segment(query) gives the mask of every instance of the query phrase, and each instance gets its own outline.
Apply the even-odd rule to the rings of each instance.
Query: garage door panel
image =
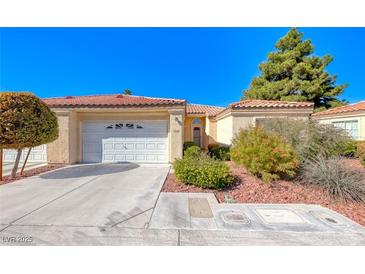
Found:
[[[146,160],[149,161],[156,161],[156,157],[157,159],[156,155],[148,155],[147,153],[146,158]]]
[[[166,149],[166,145],[162,143],[157,143],[157,150],[165,150]]]
[[[125,157],[126,161],[132,161],[132,163],[135,159],[134,160],[134,155],[128,154],[126,154]]]
[[[124,149],[127,150],[134,150],[134,144],[132,143],[125,143],[124,145]]]
[[[118,143],[114,144],[114,149],[117,150],[123,150],[124,148],[124,144],[122,143]]]
[[[145,155],[141,154],[137,154],[136,156],[135,154],[135,160],[138,161],[145,161],[146,160]]]
[[[157,160],[160,161],[167,161],[166,156],[164,155],[157,155]]]
[[[84,161],[89,162],[99,160],[99,161],[110,162],[126,161],[135,162],[167,162],[167,121],[119,121],[117,122],[86,122],[83,128],[83,133]],[[93,152],[95,155],[91,155]]]
[[[149,150],[155,150],[156,146],[154,143],[147,143],[146,145],[146,149]]]
[[[125,161],[126,160],[125,155],[117,154],[116,154],[114,158],[115,161]]]
[[[146,149],[146,145],[143,143],[138,143],[135,145],[135,149],[138,150],[145,150]]]

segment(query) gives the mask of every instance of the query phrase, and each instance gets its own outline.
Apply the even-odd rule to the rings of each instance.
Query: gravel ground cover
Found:
[[[228,195],[233,198],[235,202],[240,203],[293,203],[318,204],[336,211],[364,226],[365,226],[365,205],[360,203],[336,201],[331,199],[327,196],[322,188],[291,182],[293,181],[280,180],[268,185],[255,177],[250,175],[244,168],[238,166],[232,162],[228,162],[232,172],[235,177],[235,182],[234,186],[229,188],[218,191],[216,190],[202,189],[198,187],[186,185],[177,181],[173,173],[169,174],[163,187],[162,191],[167,192],[210,192],[215,194],[219,202],[225,202],[225,197]],[[346,159],[345,164],[362,172],[365,179],[365,169],[358,160],[352,159]]]

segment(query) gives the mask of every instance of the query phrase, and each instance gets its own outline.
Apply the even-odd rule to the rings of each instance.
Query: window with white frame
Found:
[[[333,125],[338,128],[341,128],[347,131],[347,132],[352,138],[356,140],[359,138],[358,129],[358,121],[356,120],[351,120],[347,121],[340,121],[332,122]]]

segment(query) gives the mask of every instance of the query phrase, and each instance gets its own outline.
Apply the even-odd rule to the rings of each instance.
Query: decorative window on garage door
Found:
[[[107,124],[105,127],[105,129],[113,129],[117,130],[126,129],[141,129],[145,128],[140,124],[130,123],[116,123],[114,124]]]
[[[113,129],[114,127],[115,126],[111,124],[110,126],[110,124],[108,125],[104,128],[109,129]]]

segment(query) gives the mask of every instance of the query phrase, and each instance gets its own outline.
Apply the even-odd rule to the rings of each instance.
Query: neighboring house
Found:
[[[345,129],[348,133],[355,140],[365,140],[365,101],[360,102],[344,106],[334,108],[324,111],[312,114],[312,118],[319,121],[320,123],[331,124],[337,127]]]
[[[59,138],[36,152],[40,154],[35,158],[46,159],[50,163],[105,162],[115,162],[122,161],[142,163],[169,163],[182,156],[183,142],[192,141],[203,148],[207,148],[208,144],[215,143],[230,145],[232,137],[242,128],[257,124],[263,119],[268,119],[276,117],[286,117],[304,119],[308,119],[313,110],[313,104],[304,102],[291,102],[252,100],[241,101],[230,105],[226,108],[193,104],[188,104],[186,100],[146,97],[116,94],[116,95],[70,96],[59,98],[43,99],[57,115],[60,129]],[[7,150],[4,154],[6,162],[16,154]]]

